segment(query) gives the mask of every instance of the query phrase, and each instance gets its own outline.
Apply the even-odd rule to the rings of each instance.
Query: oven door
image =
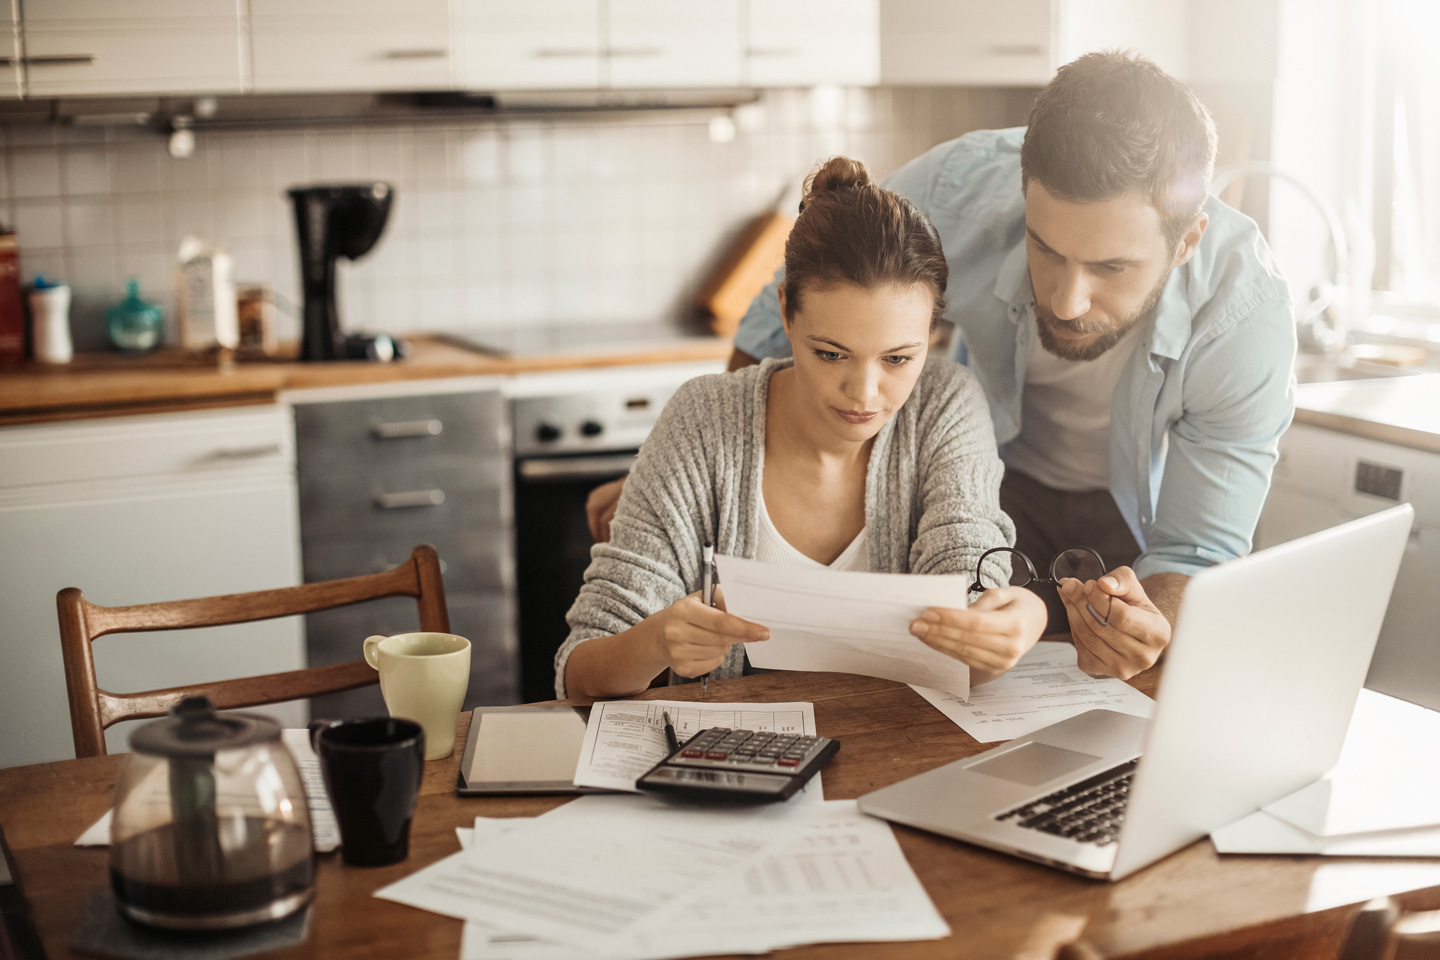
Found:
[[[594,542],[587,525],[585,503],[591,491],[600,484],[627,475],[636,458],[636,450],[525,458],[516,461],[514,490],[515,506],[516,566],[522,699],[527,702],[554,699],[554,655],[569,633],[565,618],[581,587]]]

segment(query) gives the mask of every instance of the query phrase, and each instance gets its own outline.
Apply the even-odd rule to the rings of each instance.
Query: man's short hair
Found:
[[[1144,58],[1124,50],[1089,53],[1061,67],[1033,104],[1021,152],[1022,184],[1027,187],[1032,178],[1058,199],[1077,204],[1115,198],[1137,188],[1148,196],[1162,218],[1162,231],[1172,251],[1201,209],[1213,174],[1217,137],[1209,112],[1187,87]]]

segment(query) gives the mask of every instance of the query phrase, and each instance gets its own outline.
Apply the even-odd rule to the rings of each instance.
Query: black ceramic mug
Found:
[[[320,762],[323,778],[339,826],[344,863],[357,866],[383,866],[406,860],[410,827],[423,774],[425,745],[423,728],[415,722],[395,717],[349,720],[316,720],[310,724],[311,740]]]

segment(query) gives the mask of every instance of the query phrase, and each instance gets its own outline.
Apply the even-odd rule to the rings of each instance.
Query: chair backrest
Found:
[[[236,708],[292,700],[345,690],[378,682],[378,674],[363,660],[278,673],[119,695],[98,688],[92,645],[96,638],[112,633],[162,631],[249,622],[307,613],[390,596],[412,596],[417,602],[421,632],[450,632],[438,555],[431,545],[415,547],[409,560],[382,573],[249,593],[119,607],[103,607],[88,602],[78,588],[62,589],[57,596],[61,642],[76,757],[105,755],[104,728],[123,720],[161,716],[181,697],[207,695],[217,708]]]

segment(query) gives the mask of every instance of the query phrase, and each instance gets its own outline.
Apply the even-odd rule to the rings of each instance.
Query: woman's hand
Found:
[[[707,607],[696,592],[680,599],[656,616],[658,628],[654,634],[658,648],[656,652],[676,674],[685,677],[696,677],[715,669],[723,663],[731,646],[737,643],[765,641],[769,638],[769,629],[726,613],[718,587],[716,593],[716,607]]]
[[[966,609],[931,608],[911,624],[911,632],[929,646],[968,665],[971,670],[971,683],[980,684],[997,678],[1013,667],[1041,636],[1047,622],[1046,605],[1035,593],[1022,587],[1006,586],[987,590]]]

